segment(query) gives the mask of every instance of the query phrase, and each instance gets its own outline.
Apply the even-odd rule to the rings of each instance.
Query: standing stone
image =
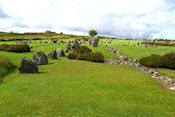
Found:
[[[98,40],[96,39],[94,39],[92,43],[93,48],[94,47],[97,47],[98,43]]]
[[[98,38],[94,37],[92,37],[89,41],[89,45],[92,45],[93,47],[97,47],[99,39],[98,41]]]
[[[57,57],[64,57],[65,55],[64,50],[60,48],[59,47],[56,51],[57,55]]]
[[[38,61],[39,66],[40,65],[43,65],[48,64],[48,60],[46,55],[41,51],[36,51],[33,55],[33,59],[37,61]]]
[[[53,43],[57,43],[57,39],[52,39],[51,42]]]
[[[19,65],[18,69],[20,73],[38,73],[38,62],[34,60],[31,60],[25,57],[22,57],[21,61]]]
[[[55,49],[54,51],[48,54],[48,58],[51,59],[57,59],[57,53]]]
[[[67,49],[65,49],[64,52],[67,53],[70,51]]]
[[[25,40],[21,43],[27,44],[28,42],[29,41]]]
[[[72,47],[72,49],[73,49],[78,46],[79,46],[78,40],[74,40],[73,43],[74,43]]]
[[[66,47],[66,48],[69,52],[71,49],[71,45],[69,41]]]
[[[91,45],[91,39],[89,39],[88,43],[89,41],[89,45]]]

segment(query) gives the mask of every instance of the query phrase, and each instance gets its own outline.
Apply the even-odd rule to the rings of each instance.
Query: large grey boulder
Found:
[[[28,42],[29,41],[25,40],[21,43],[27,44]]]
[[[59,48],[56,50],[57,56],[58,57],[64,57],[65,55],[65,53],[63,49]]]
[[[44,65],[48,64],[48,59],[46,55],[47,54],[45,54],[41,51],[36,51],[33,55],[33,59],[37,61],[39,65]]]
[[[18,69],[20,73],[38,73],[38,62],[35,60],[31,60],[25,57],[22,57],[21,61],[19,65]]]
[[[48,58],[51,59],[57,59],[57,53],[55,49],[54,51],[48,54]]]
[[[69,41],[66,47],[66,48],[69,52],[71,49],[71,45]]]
[[[164,84],[166,84],[166,85],[175,83],[175,80],[173,79],[166,79],[168,80],[164,80]]]
[[[57,39],[52,39],[51,42],[53,43],[57,43]]]
[[[89,44],[90,46],[92,41],[91,40],[91,39],[88,40]]]
[[[74,40],[73,43],[72,49],[73,49],[78,46],[79,46],[78,40]]]
[[[64,52],[67,53],[70,51],[67,49],[65,49]]]
[[[89,44],[93,46],[93,47],[97,47],[99,39],[98,41],[98,38],[94,37],[89,40]]]

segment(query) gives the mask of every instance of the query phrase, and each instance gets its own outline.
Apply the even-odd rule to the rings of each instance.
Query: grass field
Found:
[[[162,55],[169,52],[175,51],[175,47],[163,46],[158,46],[157,48],[151,47],[147,47],[139,46],[137,45],[137,41],[131,41],[131,45],[134,44],[135,44],[135,47],[129,46],[123,46],[122,43],[127,44],[125,45],[129,45],[126,43],[129,41],[114,40],[111,42],[115,45],[108,45],[115,49],[119,51],[123,54],[126,55],[131,58],[139,60],[140,59],[143,57],[148,56],[152,54],[158,54]],[[115,46],[119,43],[121,44],[119,46]]]
[[[166,53],[173,52],[175,51],[175,47],[171,46],[158,46],[157,48],[151,47],[147,47],[139,46],[137,45],[137,41],[133,41],[129,42],[131,43],[130,45],[134,44],[136,45],[135,47],[129,46],[123,46],[122,42],[123,43],[127,45],[128,45],[128,41],[124,40],[126,41],[117,40],[113,40],[112,43],[115,45],[110,45],[110,44],[108,45],[115,49],[119,51],[123,54],[131,58],[139,60],[143,57],[150,56],[152,54],[157,54],[162,55]],[[166,69],[157,69],[157,71],[170,77],[175,78],[175,72],[174,70]],[[119,43],[121,44],[119,46],[115,46]]]
[[[17,70],[4,78],[3,80],[4,82],[0,84],[0,116],[47,116],[110,116],[117,117],[115,116],[126,117],[173,117],[175,114],[175,103],[173,103],[175,100],[175,93],[166,91],[161,88],[159,84],[154,81],[151,77],[138,70],[133,67],[98,63],[88,62],[86,61],[70,60],[65,57],[61,57],[56,60],[50,60],[48,65],[39,66],[39,74],[20,74]],[[0,55],[7,55],[12,62],[16,65],[18,65],[20,61],[22,56],[27,56],[25,57],[31,58],[34,51],[40,50],[46,53],[46,54],[60,47],[65,48],[65,45],[49,45],[51,46],[32,49],[31,53],[16,53],[0,52]],[[101,47],[93,48],[93,51],[99,51],[103,53],[106,58],[115,58],[115,56]]]
[[[164,74],[170,77],[175,79],[175,70],[165,69],[156,69],[156,71]]]

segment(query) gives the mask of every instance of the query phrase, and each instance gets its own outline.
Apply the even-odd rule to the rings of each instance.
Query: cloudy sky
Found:
[[[164,38],[175,39],[175,0],[0,0],[0,31],[26,32],[42,32],[46,30],[51,30],[59,33],[60,32],[70,34],[87,35],[89,30],[93,29],[97,30],[99,34],[109,36],[114,36],[126,38]]]

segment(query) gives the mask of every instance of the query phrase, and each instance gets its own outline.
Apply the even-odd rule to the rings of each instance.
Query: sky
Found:
[[[47,30],[58,32],[56,33],[62,32],[68,34],[84,35],[88,35],[88,30],[95,29],[99,35],[105,36],[109,36],[125,38],[151,38],[153,39],[158,38],[175,39],[175,0],[0,0],[0,31],[11,32],[11,31],[23,33],[24,32],[43,32]]]

